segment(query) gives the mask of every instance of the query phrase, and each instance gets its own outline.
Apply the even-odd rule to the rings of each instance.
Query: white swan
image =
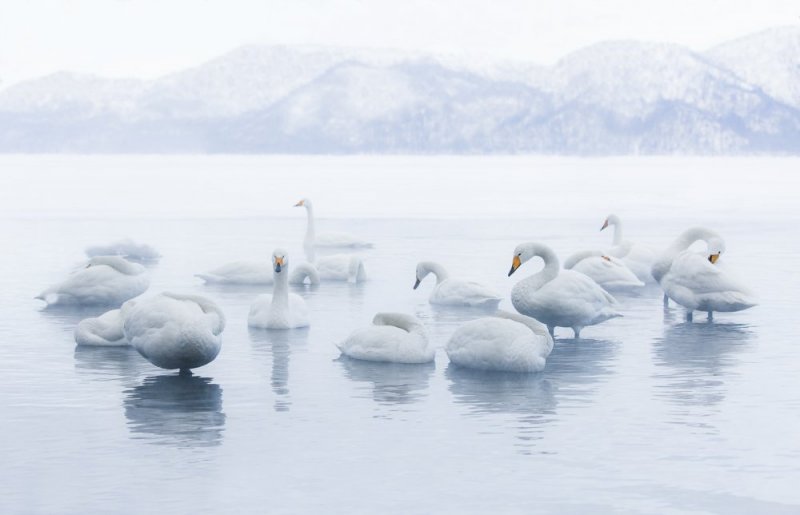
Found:
[[[128,300],[141,294],[149,287],[149,280],[144,267],[139,264],[130,262],[119,256],[99,256],[90,259],[86,267],[73,272],[66,280],[43,291],[36,298],[45,301],[49,305],[60,304],[83,305],[104,305],[117,306]]]
[[[337,246],[362,247],[370,247],[370,244],[358,245],[319,245],[317,236],[314,227],[313,209],[309,199],[302,199],[294,207],[303,206],[307,211],[307,226],[303,244],[304,252],[307,260],[316,270],[320,279],[334,281],[346,281],[354,284],[367,280],[366,271],[362,258],[352,254],[339,254],[329,255],[318,258],[316,256],[316,247],[321,246],[333,247]],[[345,241],[345,238],[340,235],[335,238],[328,238],[329,241]]]
[[[156,366],[167,369],[179,369],[184,371],[206,365],[215,359],[221,349],[221,334],[225,326],[225,317],[220,308],[213,302],[201,296],[178,294],[165,292],[153,297],[126,302],[120,309],[124,335],[134,348],[146,359]]]
[[[149,245],[136,242],[130,239],[124,239],[105,245],[90,246],[86,248],[85,252],[88,257],[92,257],[108,255],[117,255],[123,257],[128,260],[143,263],[149,263],[156,262],[162,257],[156,249]]]
[[[565,269],[583,273],[592,279],[606,290],[629,290],[643,287],[644,283],[619,259],[605,254],[599,251],[581,251],[572,255],[565,260],[563,265]]]
[[[289,268],[288,253],[282,249],[276,249],[273,253],[272,259],[273,263],[274,283],[273,293],[258,296],[251,306],[247,323],[252,327],[272,329],[289,329],[309,326],[308,311],[305,301],[299,296],[288,291],[288,284]]]
[[[651,275],[658,284],[661,285],[663,277],[670,269],[675,258],[680,254],[685,251],[694,243],[698,241],[704,241],[709,247],[713,241],[713,245],[717,247],[724,247],[724,242],[720,235],[714,231],[710,229],[702,227],[694,227],[684,231],[672,244],[663,251],[653,263],[651,270]],[[665,292],[663,299],[664,307],[668,305],[669,297]]]
[[[204,280],[208,284],[247,285],[272,285],[274,280],[273,273],[273,267],[266,261],[236,261],[221,266],[205,273],[194,275]],[[307,282],[312,285],[318,285],[320,281],[319,271],[313,265],[306,263],[301,263],[294,268],[289,278],[289,284],[298,285]]]
[[[417,289],[421,282],[431,273],[436,276],[436,284],[429,298],[430,304],[473,306],[496,306],[501,300],[500,295],[493,289],[480,283],[456,278],[450,278],[444,267],[437,263],[429,261],[419,262],[416,268],[416,280],[413,289]]]
[[[98,317],[88,318],[79,322],[74,333],[75,340],[78,345],[85,346],[111,346],[115,347],[126,346],[130,346],[130,343],[125,336],[123,330],[123,322],[120,309],[114,309],[103,314]]]
[[[646,284],[655,282],[651,274],[651,268],[656,256],[655,252],[651,248],[641,244],[631,242],[623,239],[623,232],[621,218],[611,213],[606,219],[600,231],[602,231],[609,227],[614,226],[613,245],[607,252],[608,255],[621,259],[626,266],[636,275],[639,280]]]
[[[356,330],[337,346],[344,355],[356,359],[379,362],[405,363],[409,364],[430,362],[434,360],[435,350],[428,338],[427,332],[421,321],[414,316],[398,313],[377,313],[373,319],[373,325]]]
[[[313,212],[313,205],[310,199],[304,198],[295,204],[295,207],[305,207],[307,214],[307,223],[306,240],[316,247],[351,248],[367,248],[372,247],[372,244],[354,236],[346,233],[324,233],[316,234],[315,229],[315,220]]]
[[[554,346],[553,339],[544,325],[529,317],[499,310],[494,317],[488,317],[470,321],[458,328],[453,334],[446,345],[445,350],[451,362],[462,367],[484,370],[514,372],[538,372],[545,368],[546,360]]]
[[[521,244],[515,249],[511,268],[508,275],[512,275],[521,265],[536,256],[541,257],[545,265],[540,272],[519,282],[513,287],[511,295],[512,303],[517,311],[527,316],[532,317],[546,324],[552,336],[555,327],[571,327],[578,339],[582,327],[598,324],[611,318],[622,316],[615,309],[617,302],[611,295],[586,275],[570,270],[560,270],[558,259],[553,251],[545,245],[531,242]]]
[[[708,248],[706,252],[696,252],[686,249],[677,253],[672,259],[669,268],[659,279],[666,296],[685,308],[687,320],[691,320],[693,311],[706,311],[710,319],[714,311],[729,312],[744,310],[757,305],[751,291],[719,266],[718,260],[725,248],[722,238],[705,236],[709,238],[707,244]],[[680,248],[691,238],[699,234],[699,228],[685,232],[670,249]]]

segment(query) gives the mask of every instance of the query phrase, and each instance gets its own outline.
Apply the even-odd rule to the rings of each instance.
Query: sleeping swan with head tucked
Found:
[[[143,293],[149,287],[149,280],[144,267],[139,264],[130,262],[119,256],[98,256],[90,259],[86,267],[73,272],[66,280],[43,291],[36,298],[44,301],[49,305],[61,304],[74,305],[98,305],[119,306],[124,302]]]
[[[372,325],[355,331],[337,346],[344,355],[354,359],[378,362],[404,363],[409,364],[427,363],[434,359],[435,349],[429,340],[427,332],[421,321],[413,316],[400,313],[377,313],[373,319]]]

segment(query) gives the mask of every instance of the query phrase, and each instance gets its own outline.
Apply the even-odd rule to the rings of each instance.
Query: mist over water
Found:
[[[800,431],[795,310],[800,279],[794,265],[800,246],[796,239],[798,180],[796,159],[634,159],[330,157],[1,157],[0,230],[6,251],[0,254],[0,340],[4,346],[0,363],[0,512],[104,512],[197,512],[458,513],[571,511],[660,513],[674,511],[792,513],[800,509],[797,435]],[[576,249],[608,247],[612,235],[597,230],[612,211],[624,219],[626,238],[661,248],[691,224],[712,227],[727,239],[722,261],[759,295],[759,307],[686,324],[680,309],[663,309],[658,289],[619,298],[624,316],[584,330],[580,341],[561,329],[544,373],[527,375],[474,372],[450,365],[442,348],[455,329],[483,311],[434,308],[427,301],[433,281],[412,290],[416,262],[438,260],[455,276],[480,279],[504,293],[501,308],[512,309],[507,296],[515,282],[540,269],[533,260],[508,279],[513,247],[528,239],[546,242],[563,258]],[[187,378],[156,368],[130,349],[75,348],[72,332],[77,322],[101,309],[44,309],[33,296],[82,262],[84,247],[128,237],[154,245],[164,257],[151,268],[151,293],[168,290],[206,295],[219,303],[228,320],[219,357]],[[311,328],[284,332],[249,329],[246,322],[250,302],[269,288],[204,286],[193,274],[236,259],[269,259],[274,247],[287,247],[294,263],[301,262],[305,212],[291,207],[303,196],[314,200],[319,230],[350,231],[376,244],[364,253],[369,280],[364,284],[324,283],[318,288],[293,288],[310,306]],[[383,309],[411,313],[422,319],[438,349],[435,363],[418,366],[384,365],[341,358],[334,344]]]

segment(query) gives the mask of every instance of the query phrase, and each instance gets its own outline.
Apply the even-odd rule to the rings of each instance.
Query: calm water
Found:
[[[0,228],[5,250],[0,256],[2,359],[0,363],[0,513],[89,512],[531,513],[539,511],[665,513],[796,513],[800,511],[800,351],[796,342],[797,238],[798,160],[452,158],[27,157],[1,157]],[[759,308],[686,324],[677,310],[663,312],[658,290],[622,298],[624,318],[586,329],[578,342],[562,331],[543,374],[527,375],[477,373],[451,367],[441,348],[432,366],[379,365],[339,359],[334,343],[384,309],[412,312],[423,319],[440,348],[460,324],[481,314],[475,311],[433,309],[426,301],[433,281],[412,291],[416,261],[438,259],[455,274],[483,279],[507,294],[518,279],[539,269],[532,261],[511,278],[506,277],[514,245],[532,238],[550,243],[562,257],[574,250],[605,245],[611,235],[596,232],[612,210],[627,220],[626,237],[661,247],[688,225],[707,224],[726,236],[728,251],[722,259],[760,294]],[[72,335],[76,322],[95,311],[44,310],[32,296],[79,264],[84,246],[129,236],[155,245],[165,257],[151,269],[152,291],[173,290],[204,294],[217,300],[229,317],[220,357],[188,379],[154,367],[132,350],[76,348]],[[262,289],[204,287],[192,274],[235,259],[264,258],[279,244],[299,261],[305,213],[290,207],[303,195],[314,199],[321,229],[348,230],[376,243],[364,254],[370,280],[361,286],[327,283],[315,290],[298,290],[311,308],[311,329],[280,332],[247,329],[248,305]]]

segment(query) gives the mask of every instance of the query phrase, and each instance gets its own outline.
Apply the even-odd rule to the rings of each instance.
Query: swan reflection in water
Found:
[[[556,419],[558,406],[562,403],[584,405],[590,402],[596,391],[595,384],[611,374],[610,364],[616,352],[617,343],[601,340],[580,339],[576,340],[559,340],[548,358],[544,371],[539,373],[516,373],[472,370],[449,364],[444,375],[450,381],[449,388],[456,402],[468,406],[469,410],[466,416],[494,414],[515,415],[519,451],[523,454],[531,454],[536,443],[543,438],[544,426]],[[505,432],[508,426],[506,421],[500,421],[486,429],[496,428],[496,432]]]
[[[346,356],[341,356],[336,360],[340,365],[348,378],[355,382],[367,384],[368,396],[374,400],[378,405],[399,409],[403,406],[417,402],[426,396],[430,379],[435,371],[435,366],[433,362],[421,364],[408,364],[375,362],[353,359]]]
[[[152,371],[153,367],[132,347],[115,347],[83,346],[77,345],[74,352],[76,370],[93,378],[108,380],[120,381],[126,386],[136,383],[141,374],[147,371]]]
[[[275,412],[285,412],[290,410],[291,402],[289,384],[289,367],[292,350],[307,345],[309,327],[286,331],[267,330],[249,327],[249,335],[256,354],[268,356],[271,360],[271,366],[270,379],[272,390],[276,397],[274,408]]]
[[[656,378],[663,379],[660,395],[676,406],[679,422],[707,428],[708,407],[719,404],[725,397],[725,378],[734,372],[737,361],[735,356],[749,345],[752,335],[750,327],[745,324],[706,322],[684,322],[666,327],[662,337],[654,341],[654,361],[659,370],[656,374]]]
[[[189,374],[175,374],[146,377],[141,384],[125,391],[124,406],[129,428],[135,437],[147,438],[155,443],[174,445],[180,447],[213,446],[221,443],[226,417],[222,410],[222,388],[210,379]]]

